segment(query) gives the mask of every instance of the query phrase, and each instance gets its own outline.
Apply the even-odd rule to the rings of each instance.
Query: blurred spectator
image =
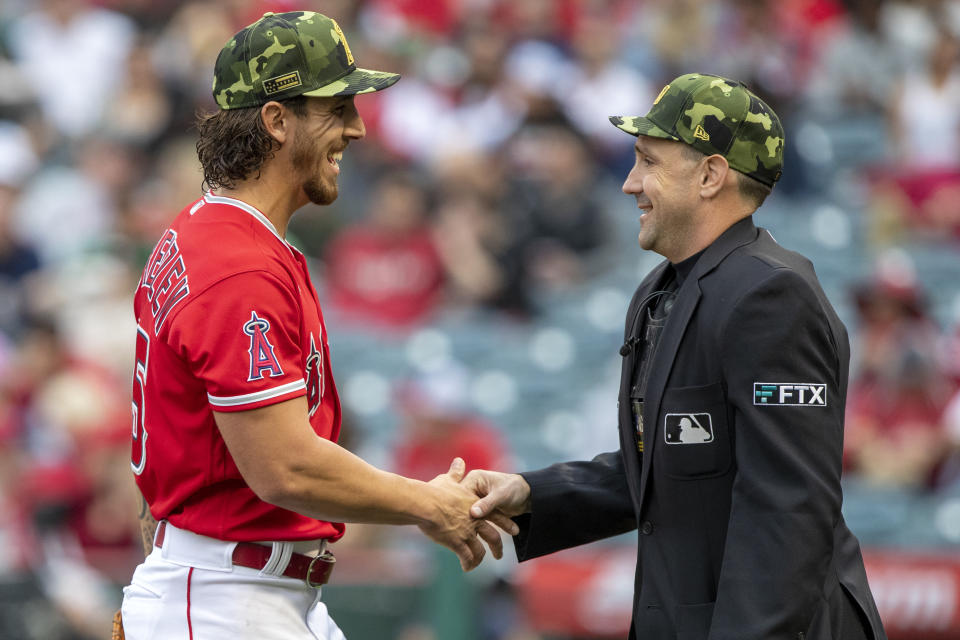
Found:
[[[937,39],[937,31],[950,25],[947,19],[947,5],[956,4],[956,0],[885,0],[881,15],[881,23],[891,47],[902,60],[907,69],[922,69],[925,65],[932,46]]]
[[[26,327],[14,358],[0,379],[0,405],[3,415],[3,450],[10,442],[18,444],[18,453],[12,457],[9,471],[16,475],[1,478],[0,501],[12,500],[14,518],[0,524],[0,531],[24,546],[20,567],[36,598],[50,598],[50,622],[69,638],[103,637],[108,631],[110,614],[119,599],[111,578],[135,563],[133,497],[129,466],[129,416],[123,387],[97,364],[75,358],[50,322],[35,319]]]
[[[945,29],[941,29],[931,49],[926,63],[920,70],[907,72],[903,77],[895,99],[891,101],[889,118],[894,152],[893,158],[912,173],[948,169],[960,170],[960,40]]]
[[[723,15],[721,26],[718,30],[716,48],[723,53],[711,61],[711,72],[739,80],[761,95],[783,119],[792,113],[796,98],[805,88],[807,58],[804,50],[803,33],[791,19],[786,3],[763,0],[735,0]]]
[[[478,306],[501,310],[517,317],[526,317],[534,310],[527,286],[527,277],[522,240],[512,233],[511,225],[504,213],[497,210],[483,198],[475,194],[451,192],[443,196],[439,203],[434,230],[437,248],[445,269],[453,304]]]
[[[653,53],[662,78],[668,78],[697,69],[710,74],[711,53],[716,45],[716,31],[725,3],[711,2],[704,0],[650,0],[643,4],[635,15],[628,39],[639,39],[652,44]]]
[[[74,166],[47,166],[25,187],[16,209],[16,228],[23,238],[37,247],[43,260],[54,265],[62,265],[91,251],[104,248],[110,241],[118,213],[118,202],[122,194],[131,187],[138,176],[137,153],[133,148],[104,138],[90,138],[78,146]]]
[[[460,40],[461,54],[451,54],[451,63],[463,69],[443,79],[451,85],[441,87],[435,82],[415,80],[396,93],[382,98],[381,133],[389,147],[419,162],[432,164],[443,162],[446,157],[473,152],[492,152],[516,130],[522,119],[523,103],[520,96],[507,83],[504,62],[507,46],[507,35],[489,24],[469,25]]]
[[[388,92],[380,99],[381,110],[379,132],[386,147],[406,160],[424,163],[436,156],[442,123],[448,118],[453,105],[453,100],[426,78],[408,77],[405,73],[403,82],[395,86],[396,91]]]
[[[950,387],[931,355],[904,348],[899,354],[900,360],[889,364],[884,375],[871,381],[857,381],[851,386],[845,435],[845,453],[848,469],[871,483],[904,487],[929,488],[936,483],[937,468],[945,459],[947,438],[941,423],[941,418],[948,399]]]
[[[912,171],[910,167],[895,165],[872,170],[867,173],[870,187],[867,222],[868,237],[872,245],[880,248],[916,240],[939,243],[945,240],[960,238],[960,209],[956,205],[960,196],[960,169],[954,168],[928,169],[924,171]]]
[[[410,174],[393,173],[384,177],[376,184],[366,220],[343,231],[328,246],[326,257],[327,268],[326,287],[332,309],[346,316],[346,320],[368,326],[408,327],[425,321],[438,305],[442,292],[444,273],[428,224],[428,195],[418,179]]]
[[[40,442],[46,440],[32,428],[33,404],[45,380],[53,377],[66,366],[67,358],[61,338],[53,323],[43,318],[31,318],[21,330],[16,347],[7,366],[2,369],[3,374],[0,378],[0,394],[6,408],[6,430],[24,451],[34,455],[41,452],[45,458],[60,460],[64,458],[68,447],[61,442]]]
[[[396,401],[403,415],[403,420],[394,454],[394,470],[401,475],[423,480],[429,480],[447,471],[454,456],[463,458],[467,469],[510,469],[509,454],[502,436],[496,429],[471,413],[468,408],[467,395],[469,380],[467,371],[459,364],[451,364],[438,370],[409,380],[397,388]]]
[[[915,268],[909,257],[901,251],[889,250],[878,259],[874,272],[869,279],[854,286],[852,292],[858,316],[857,332],[852,348],[851,376],[854,380],[872,381],[883,376],[890,364],[901,362],[902,358],[898,354],[912,344],[925,354],[932,355],[937,351],[938,331],[928,314],[927,296],[916,279]]]
[[[34,141],[28,128],[14,122],[3,120],[0,124],[0,184],[9,187],[20,187],[30,178],[39,167],[39,160]]]
[[[560,102],[570,97],[564,95],[574,89],[568,81],[574,69],[572,64],[563,51],[556,45],[540,41],[528,40],[512,46],[505,62],[505,70],[507,74],[510,88],[519,98],[523,105],[522,109],[527,122],[555,118],[563,111]],[[585,92],[580,87],[576,87],[577,96]]]
[[[856,358],[850,385],[844,446],[846,468],[873,483],[911,487],[928,487],[933,484],[937,465],[943,461],[945,435],[940,421],[951,390],[950,381],[940,366],[938,355],[939,337],[937,329],[927,314],[923,293],[912,279],[912,274],[894,260],[881,264],[873,280],[858,287],[855,291],[859,322],[855,353]]]
[[[202,172],[196,155],[195,140],[186,136],[178,136],[165,139],[161,147],[153,156],[152,170],[145,175],[143,180],[129,187],[122,204],[117,225],[116,249],[125,251],[132,267],[139,273],[153,248],[156,241],[167,227],[173,215],[182,207],[184,202],[192,202],[202,195]]]
[[[890,161],[885,165],[871,170],[869,233],[875,244],[882,245],[914,238],[960,238],[960,209],[956,206],[960,193],[960,40],[945,29],[940,29],[923,67],[906,72],[898,82],[898,90],[888,109],[888,125],[891,144]]]
[[[936,479],[937,485],[942,488],[952,489],[960,488],[960,390],[953,396],[944,412],[943,419],[946,436],[947,451],[943,465]]]
[[[13,212],[18,190],[13,187],[0,184],[0,331],[10,338],[18,334],[24,317],[32,308],[41,264],[38,253],[33,246],[21,240],[13,228]]]
[[[655,96],[648,80],[638,72],[620,60],[621,36],[614,15],[588,14],[580,20],[572,41],[575,58],[572,68],[565,74],[555,79],[557,93],[563,105],[565,114],[575,126],[597,146],[603,157],[623,153],[623,146],[617,129],[610,126],[607,116],[633,114],[652,102]]]
[[[36,550],[31,547],[28,518],[25,512],[30,508],[18,500],[19,485],[27,462],[21,448],[15,414],[15,408],[7,394],[0,391],[0,579],[25,573]]]
[[[572,25],[576,18],[577,0],[527,0],[523,2],[503,2],[498,8],[502,14],[499,26],[505,26],[519,40],[536,40],[561,44],[568,41]]]
[[[520,124],[523,115],[521,102],[504,80],[506,76],[504,62],[509,42],[506,32],[491,25],[469,25],[460,42],[467,56],[470,72],[464,84],[456,89],[456,104],[445,126],[438,133],[441,156],[475,150],[492,151],[512,134]]]
[[[130,50],[126,63],[126,73],[115,97],[104,111],[102,128],[106,136],[152,150],[166,131],[173,115],[170,92],[163,84],[151,57],[151,50],[146,42],[140,42]]]
[[[210,78],[215,60],[224,43],[244,24],[237,25],[230,18],[227,3],[199,0],[185,2],[173,11],[159,36],[154,49],[153,59],[160,74],[169,86],[178,87],[185,96],[184,112],[191,119],[196,108],[202,105],[211,106],[213,101],[210,91]]]
[[[90,133],[99,122],[104,108],[111,101],[122,77],[121,71],[135,38],[135,26],[129,19],[121,14],[92,6],[87,0],[42,0],[37,8],[15,21],[10,32],[10,47],[24,77],[31,83],[46,116],[60,134],[76,139]]]
[[[583,279],[597,267],[590,264],[590,258],[599,255],[607,239],[607,230],[602,209],[595,194],[596,170],[585,140],[564,121],[529,125],[513,139],[508,150],[509,159],[515,170],[502,206],[513,224],[517,236],[524,239],[524,264],[533,286],[545,285],[551,288],[565,288]]]
[[[402,23],[406,37],[416,37],[423,33],[426,37],[448,35],[457,27],[458,13],[463,10],[464,3],[453,0],[372,0],[366,10],[369,14],[376,14],[375,20],[381,22]],[[326,15],[335,16],[334,12]]]
[[[827,118],[874,116],[878,119],[884,114],[896,80],[902,72],[903,61],[887,39],[881,23],[883,0],[843,0],[849,12],[847,21],[841,21],[824,33],[824,41],[820,46],[821,55],[811,71],[807,94],[809,105],[813,112]]]

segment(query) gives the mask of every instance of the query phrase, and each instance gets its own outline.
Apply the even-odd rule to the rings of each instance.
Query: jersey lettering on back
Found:
[[[177,242],[177,232],[169,228],[158,244],[146,266],[140,285],[147,289],[147,296],[154,321],[155,333],[159,331],[171,310],[189,294],[189,288],[186,267]]]
[[[270,330],[270,324],[268,320],[258,317],[256,311],[251,311],[251,319],[244,324],[242,331],[250,337],[249,355],[250,359],[250,369],[247,381],[250,382],[263,379],[265,370],[272,377],[283,376],[283,371],[274,352],[274,347],[265,334]]]
[[[140,476],[145,469],[147,457],[146,445],[148,434],[146,430],[145,410],[146,400],[146,388],[149,359],[149,349],[150,337],[148,333],[138,325],[136,337],[136,353],[132,395],[132,444],[131,467],[135,475]]]

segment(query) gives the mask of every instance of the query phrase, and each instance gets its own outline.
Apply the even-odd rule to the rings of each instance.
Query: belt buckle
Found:
[[[323,552],[313,557],[310,562],[304,580],[309,588],[319,589],[326,583],[333,568],[335,561],[334,555],[325,549]],[[323,582],[314,583],[312,580],[313,569],[318,561],[329,565],[329,567],[322,577]]]

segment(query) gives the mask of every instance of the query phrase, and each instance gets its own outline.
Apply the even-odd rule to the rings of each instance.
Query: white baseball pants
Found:
[[[345,640],[343,633],[329,615],[326,607],[320,600],[320,589],[308,587],[305,582],[280,575],[286,567],[283,546],[290,543],[274,543],[276,563],[272,561],[261,571],[233,565],[231,559],[235,544],[206,537],[172,527],[168,523],[162,548],[156,548],[134,572],[131,584],[123,589],[122,616],[126,639],[134,640]]]

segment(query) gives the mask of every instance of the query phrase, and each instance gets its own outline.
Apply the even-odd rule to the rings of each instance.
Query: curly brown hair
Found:
[[[261,106],[237,109],[219,110],[209,113],[199,113],[197,117],[199,136],[196,146],[204,176],[203,189],[234,188],[238,182],[253,176],[259,177],[263,163],[270,158],[279,147],[279,143],[267,132],[260,116]],[[303,95],[277,101],[288,107],[300,118],[306,115],[307,98]]]

